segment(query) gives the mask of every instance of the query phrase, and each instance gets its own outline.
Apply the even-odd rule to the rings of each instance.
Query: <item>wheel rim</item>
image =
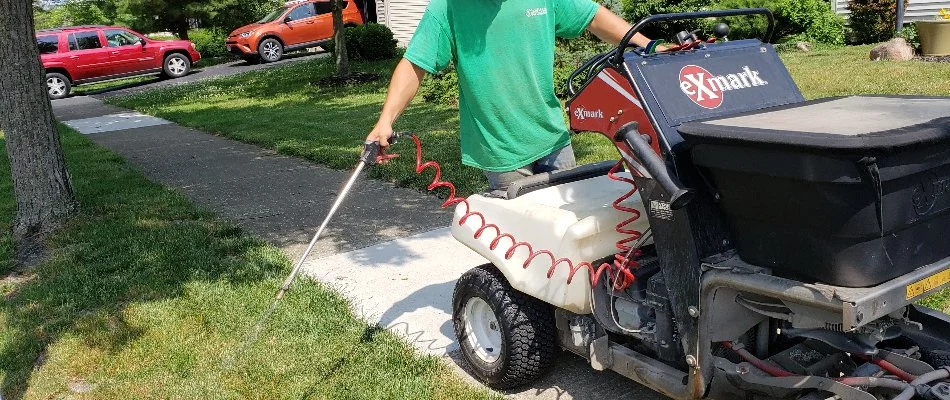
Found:
[[[503,342],[501,329],[497,319],[489,304],[484,300],[478,297],[473,297],[466,304],[463,313],[465,331],[467,335],[466,339],[471,348],[473,355],[486,363],[492,364],[499,359]]]
[[[279,44],[273,41],[268,41],[263,44],[262,49],[262,54],[264,58],[270,61],[274,61],[279,59],[280,53]]]
[[[181,75],[185,73],[187,68],[186,65],[185,60],[175,57],[168,60],[168,68],[171,73],[175,75]]]
[[[62,79],[55,77],[51,77],[47,79],[48,93],[53,96],[61,96],[65,94],[66,90],[66,83]]]

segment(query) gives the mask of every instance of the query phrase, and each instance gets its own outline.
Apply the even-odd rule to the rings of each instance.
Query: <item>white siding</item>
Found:
[[[950,0],[909,0],[908,5],[905,11],[904,23],[920,20],[932,20],[937,17],[940,9],[943,8],[950,10]],[[847,8],[848,0],[831,0],[835,10],[839,14],[846,16],[851,12]]]
[[[379,18],[379,22],[385,24],[393,31],[395,38],[399,41],[399,45],[404,47],[407,46],[430,0],[377,0],[377,11]]]

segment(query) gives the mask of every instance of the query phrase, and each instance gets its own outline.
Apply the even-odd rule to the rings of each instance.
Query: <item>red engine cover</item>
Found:
[[[568,110],[570,117],[570,126],[572,130],[580,132],[586,131],[602,133],[612,140],[619,128],[630,122],[634,121],[638,123],[640,133],[649,135],[651,139],[651,144],[655,151],[660,154],[659,143],[656,132],[640,101],[627,78],[613,68],[605,68],[585,86],[581,90],[568,104]],[[623,151],[629,154],[629,150],[621,143],[615,143]]]

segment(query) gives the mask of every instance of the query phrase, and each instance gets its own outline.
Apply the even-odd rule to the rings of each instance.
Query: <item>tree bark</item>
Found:
[[[176,22],[176,33],[180,40],[189,40],[189,34],[190,26],[187,17],[183,16]]]
[[[19,258],[22,262],[40,250],[47,236],[61,225],[78,207],[66,166],[58,131],[46,90],[45,75],[39,56],[34,34],[32,4],[31,0],[5,0],[0,3],[0,105],[0,128],[5,134],[6,149],[10,162],[17,209],[12,228]]]
[[[336,75],[340,77],[346,78],[351,75],[351,71],[346,44],[346,40],[344,32],[343,10],[346,6],[345,0],[333,0],[333,8],[332,8],[334,32],[334,45],[336,56]]]

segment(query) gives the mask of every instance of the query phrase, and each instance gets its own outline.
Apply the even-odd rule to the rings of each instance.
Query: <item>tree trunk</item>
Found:
[[[176,33],[180,40],[189,40],[189,32],[190,26],[187,17],[183,16],[176,22]]]
[[[0,3],[0,111],[0,128],[5,134],[6,149],[10,162],[17,209],[12,228],[20,261],[25,260],[40,250],[47,236],[76,211],[78,206],[67,170],[59,135],[46,90],[45,75],[39,56],[34,34],[32,4],[30,0],[5,0]]]
[[[346,5],[345,0],[334,0],[332,12],[333,16],[334,36],[334,46],[336,54],[336,76],[347,78],[351,75],[351,71],[346,44],[346,40],[344,32],[343,19],[342,13]]]

